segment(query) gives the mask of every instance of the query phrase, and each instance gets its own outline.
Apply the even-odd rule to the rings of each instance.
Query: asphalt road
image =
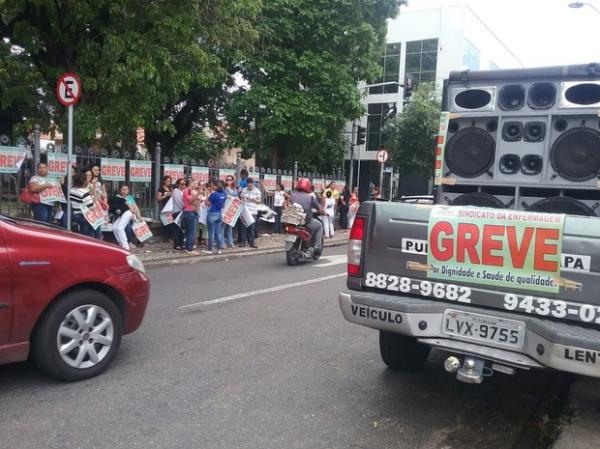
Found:
[[[344,322],[338,308],[336,295],[344,286],[344,269],[344,248],[326,250],[326,261],[287,268],[282,253],[153,270],[149,273],[152,280],[152,300],[141,330],[124,338],[120,353],[109,370],[101,377],[74,384],[56,383],[44,377],[27,364],[0,367],[0,448],[12,449],[57,448],[213,448],[226,449],[341,448],[512,448],[521,428],[548,386],[546,373],[521,373],[515,378],[497,374],[478,387],[460,383],[441,369],[441,354],[433,355],[426,370],[413,376],[387,370],[379,358],[376,331]],[[325,277],[329,279],[304,285],[298,283]],[[213,300],[212,305],[183,306]],[[243,293],[261,291],[249,297]]]

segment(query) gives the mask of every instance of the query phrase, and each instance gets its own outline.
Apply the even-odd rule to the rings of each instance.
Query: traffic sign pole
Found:
[[[71,224],[72,216],[72,208],[70,196],[70,192],[72,183],[72,158],[73,136],[73,104],[68,107],[68,146],[67,163],[67,193],[66,197],[67,205],[67,230],[71,232],[72,226],[72,222]]]

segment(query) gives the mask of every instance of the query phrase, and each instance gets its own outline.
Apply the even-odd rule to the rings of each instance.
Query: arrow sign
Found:
[[[387,150],[383,149],[382,149],[380,150],[379,150],[376,156],[378,163],[379,161],[382,165],[383,164],[389,159],[389,154]]]
[[[59,101],[63,106],[67,107],[76,104],[79,100],[82,92],[80,79],[76,74],[70,73],[62,74],[57,81],[56,90],[56,94]]]

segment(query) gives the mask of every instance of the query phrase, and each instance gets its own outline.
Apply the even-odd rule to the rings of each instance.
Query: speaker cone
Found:
[[[516,121],[509,122],[505,122],[502,129],[502,140],[509,142],[513,142],[521,140],[523,133],[523,123]]]
[[[556,98],[556,87],[554,84],[545,82],[539,82],[531,85],[528,91],[528,105],[533,109],[540,110],[549,109],[555,104]]]
[[[520,157],[516,154],[504,154],[500,159],[500,166],[499,166],[501,173],[506,174],[515,174],[519,171],[520,165]]]
[[[486,90],[478,89],[469,89],[461,92],[456,95],[454,101],[456,105],[463,109],[474,110],[480,109],[486,106],[491,102],[492,98],[491,93]]]
[[[555,213],[562,213],[570,215],[592,216],[596,215],[592,209],[584,203],[580,201],[568,197],[560,196],[545,198],[533,204],[529,210],[538,212]]]
[[[539,142],[544,140],[546,132],[546,124],[543,122],[527,122],[525,126],[524,133],[524,140],[528,142]]]
[[[481,175],[487,172],[494,162],[495,146],[494,140],[490,134],[482,129],[473,127],[461,129],[448,140],[445,152],[445,162],[450,171],[461,177],[468,178],[473,178]]]
[[[591,179],[598,175],[600,168],[600,133],[590,128],[581,127],[568,130],[559,136],[552,146],[550,153],[550,160],[554,171],[566,180],[579,182]]]
[[[524,104],[525,100],[525,89],[522,85],[516,84],[508,85],[502,87],[499,93],[498,103],[502,110],[518,110],[522,108]]]
[[[472,192],[470,193],[466,193],[455,198],[454,200],[450,201],[450,205],[455,206],[475,206],[479,207],[500,208],[504,208],[506,207],[504,203],[492,195],[484,192]]]
[[[523,156],[521,160],[521,170],[523,174],[528,175],[536,175],[541,173],[542,168],[543,164],[541,156],[532,154],[528,154]]]

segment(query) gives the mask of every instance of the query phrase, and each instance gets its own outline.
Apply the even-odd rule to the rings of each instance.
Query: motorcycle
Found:
[[[312,234],[310,230],[300,225],[286,224],[286,230],[287,234],[285,238],[286,260],[288,265],[293,266],[297,265],[302,260],[318,260],[321,255],[321,251],[314,251],[310,244],[312,238]],[[320,247],[323,248],[323,240],[322,238]],[[317,218],[321,224],[323,223]]]

